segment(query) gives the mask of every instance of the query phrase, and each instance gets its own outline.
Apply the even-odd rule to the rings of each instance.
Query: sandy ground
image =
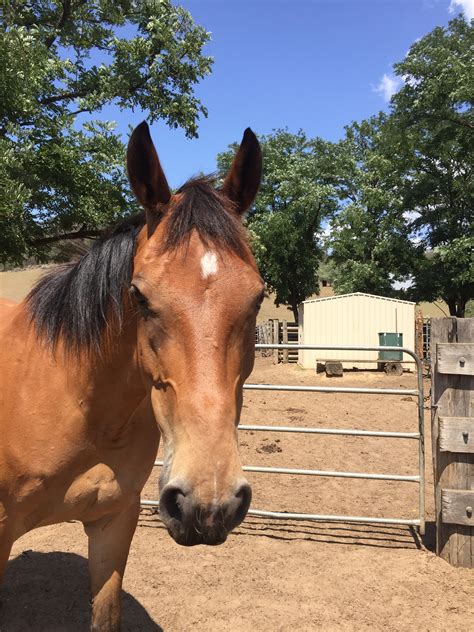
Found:
[[[465,569],[454,569],[433,554],[433,517],[429,440],[427,436],[428,526],[424,539],[408,527],[298,522],[248,518],[221,547],[182,548],[173,542],[155,514],[144,509],[132,546],[124,584],[124,631],[251,631],[271,632],[318,630],[472,630],[474,595],[474,573]],[[89,617],[86,539],[80,524],[70,523],[32,531],[15,544],[6,576],[0,619],[0,632],[59,632],[87,630]],[[413,440],[370,439],[240,432],[243,461],[247,464],[393,473],[416,473],[417,445]],[[253,474],[254,508],[395,517],[417,517],[417,484],[327,478]],[[343,427],[407,431],[416,430],[416,405],[413,397],[307,394],[247,391],[242,421],[305,426]],[[274,366],[269,359],[258,358],[251,381],[302,384],[327,384],[328,378],[287,365]],[[369,372],[349,373],[331,384],[412,388],[416,380],[408,373],[399,378]],[[157,498],[157,471],[153,472],[143,494],[147,498]]]

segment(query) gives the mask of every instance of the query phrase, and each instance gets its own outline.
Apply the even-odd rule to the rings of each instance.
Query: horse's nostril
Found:
[[[183,522],[183,507],[185,496],[184,492],[180,488],[174,487],[170,487],[164,489],[161,495],[160,502],[160,513],[163,519],[173,519],[179,522]]]
[[[246,483],[238,485],[235,491],[224,502],[217,504],[197,504],[192,488],[185,487],[181,484],[172,483],[166,485],[162,490],[160,500],[160,515],[168,530],[177,543],[189,546],[195,544],[218,544],[224,542],[228,533],[243,521],[250,505],[251,497],[251,487]]]
[[[248,511],[251,501],[252,495],[251,488],[247,483],[243,483],[235,493],[235,499],[230,505],[233,510],[233,516],[231,513],[228,527],[229,530],[233,529],[243,521]]]
[[[243,483],[240,487],[235,494],[236,497],[241,499],[243,501],[241,502],[246,502],[250,503],[252,493],[250,487],[247,483]]]

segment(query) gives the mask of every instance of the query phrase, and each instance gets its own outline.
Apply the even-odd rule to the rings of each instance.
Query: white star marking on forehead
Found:
[[[217,257],[215,252],[207,251],[203,256],[201,260],[201,265],[202,277],[205,279],[212,275],[217,274],[218,268]]]

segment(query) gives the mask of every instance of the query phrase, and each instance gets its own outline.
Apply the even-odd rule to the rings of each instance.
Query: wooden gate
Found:
[[[269,344],[298,345],[299,340],[298,327],[296,323],[285,320],[273,319],[258,324],[256,328],[256,344]],[[261,355],[273,355],[274,364],[281,363],[298,363],[298,349],[287,349],[261,350]]]

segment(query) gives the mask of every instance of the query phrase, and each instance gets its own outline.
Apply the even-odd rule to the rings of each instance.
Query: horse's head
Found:
[[[238,449],[237,430],[242,404],[242,386],[253,367],[256,314],[263,297],[263,284],[246,240],[241,218],[257,194],[261,176],[261,151],[255,135],[248,129],[221,190],[217,191],[206,178],[190,181],[173,195],[168,187],[146,124],[142,123],[133,133],[128,148],[128,173],[134,192],[146,211],[147,222],[138,239],[131,290],[138,309],[138,350],[143,371],[150,385],[152,406],[165,442],[165,461],[160,478],[160,513],[172,537],[180,544],[218,544],[225,540],[228,532],[245,518],[251,499],[251,490],[243,475]]]

